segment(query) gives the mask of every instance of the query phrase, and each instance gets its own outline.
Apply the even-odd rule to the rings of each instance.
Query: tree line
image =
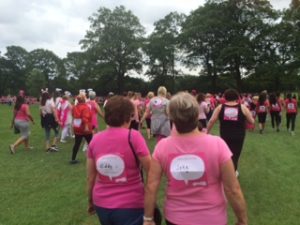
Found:
[[[16,94],[19,89],[25,89],[31,96],[38,96],[41,88],[46,87],[53,89],[59,87],[75,93],[82,88],[93,88],[100,95],[104,95],[111,91],[121,93],[126,90],[140,91],[144,93],[150,90],[155,90],[160,85],[165,85],[172,93],[181,90],[195,90],[218,92],[230,87],[246,92],[255,92],[265,89],[272,91],[297,91],[300,86],[299,72],[300,60],[300,0],[292,0],[288,9],[275,10],[268,0],[207,0],[205,4],[192,11],[188,15],[172,12],[154,23],[154,29],[152,33],[147,35],[138,18],[129,10],[122,6],[111,9],[101,7],[89,18],[90,26],[80,44],[82,51],[68,53],[65,58],[59,58],[54,52],[44,49],[36,49],[29,52],[20,46],[7,46],[5,55],[0,54],[0,95]],[[182,68],[197,70],[198,76],[192,76],[189,71]],[[149,78],[147,82],[140,75],[142,72]]]

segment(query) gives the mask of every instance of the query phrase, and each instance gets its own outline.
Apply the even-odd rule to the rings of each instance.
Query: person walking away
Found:
[[[141,117],[144,118],[145,118],[146,124],[146,131],[148,140],[151,139],[151,112],[147,115],[145,115],[145,114],[148,108],[149,111],[150,103],[151,99],[154,97],[154,93],[152,92],[148,92],[147,97],[145,101],[145,111],[143,116]]]
[[[60,142],[65,144],[67,137],[72,137],[73,134],[72,129],[72,106],[70,102],[69,101],[70,94],[69,92],[65,92],[64,96],[63,96],[61,101],[59,104],[58,113],[58,117],[61,123],[60,124],[60,125],[62,129]]]
[[[12,123],[11,124],[11,128],[15,127],[20,133],[22,135],[15,142],[15,143],[10,145],[9,147],[11,154],[15,154],[16,148],[22,143],[24,143],[25,149],[28,150],[32,148],[29,146],[29,142],[30,130],[29,121],[31,121],[34,125],[34,121],[32,116],[30,112],[29,105],[25,103],[25,97],[20,95],[16,98],[16,102],[14,107]]]
[[[76,157],[81,143],[83,138],[85,139],[88,144],[89,144],[91,140],[93,135],[92,124],[92,114],[90,108],[86,102],[86,98],[84,94],[81,94],[77,96],[77,105],[74,106],[72,110],[73,122],[73,128],[75,136],[75,141],[72,152],[72,156],[71,159],[70,164],[76,164],[80,162],[76,159]]]
[[[199,115],[198,120],[199,118],[199,122],[201,125],[201,129],[205,129],[202,131],[205,131],[207,127],[207,114],[208,114],[210,109],[209,108],[207,102],[205,100],[205,95],[203,93],[199,93],[196,97],[197,101],[199,105]]]
[[[252,117],[254,121],[254,123],[249,123],[248,120],[246,126],[247,130],[252,131],[254,131],[255,127],[255,122],[257,113],[256,112],[256,108],[258,100],[258,96],[254,96],[253,95],[252,100],[249,104],[248,109],[250,110]]]
[[[145,190],[145,204],[144,221],[143,225],[154,225],[153,219],[153,215],[156,200],[162,176],[166,177],[166,183],[164,211],[167,225],[203,225],[214,224],[223,225],[228,224],[227,217],[227,199],[232,206],[238,225],[248,225],[248,221],[246,203],[238,181],[234,172],[234,167],[231,158],[232,154],[224,141],[219,137],[210,135],[200,131],[198,127],[199,104],[193,96],[187,93],[182,92],[173,96],[168,107],[170,118],[173,122],[176,132],[172,132],[170,136],[161,140],[155,147]]]
[[[280,105],[281,109],[281,111],[279,115],[280,122],[280,126],[282,122],[282,111],[284,110],[285,106],[285,101],[283,97],[282,99],[280,92],[277,92],[276,95],[276,97]]]
[[[290,135],[295,135],[295,123],[298,110],[297,102],[296,98],[292,98],[292,97],[291,93],[288,93],[285,102],[286,118],[286,122],[287,130],[292,134]]]
[[[160,86],[157,91],[157,96],[152,98],[150,101],[150,105],[149,106],[146,110],[144,115],[140,123],[142,124],[146,117],[151,114],[151,133],[156,137],[156,141],[159,142],[161,139],[166,137],[170,135],[171,129],[170,121],[168,117],[167,112],[166,110],[169,103],[169,101],[166,97],[167,93],[167,89],[163,86]]]
[[[279,101],[274,93],[271,93],[269,97],[270,109],[269,108],[271,118],[271,122],[272,128],[278,132],[280,131],[280,126],[281,120],[280,116],[281,112],[281,105]]]
[[[259,133],[262,134],[265,128],[265,126],[266,118],[269,106],[269,102],[267,101],[267,97],[265,92],[262,92],[259,96],[258,102],[256,107],[257,117],[258,115],[259,129]]]
[[[149,150],[141,133],[133,129],[129,129],[132,115],[134,112],[134,106],[128,98],[121,96],[114,96],[108,101],[104,110],[104,119],[108,127],[106,130],[96,133],[90,143],[87,155],[87,174],[88,178],[87,182],[88,198],[88,212],[92,214],[96,212],[102,225],[140,225],[143,223],[144,203],[144,186],[139,165],[148,173],[151,158]]]
[[[47,91],[43,91],[41,99],[40,112],[41,120],[41,124],[42,128],[44,128],[45,132],[45,136],[46,142],[45,140],[46,151],[49,152],[56,152],[59,150],[57,146],[57,143],[59,135],[58,127],[59,123],[59,119],[57,115],[57,111],[53,100]],[[54,132],[54,136],[51,146],[50,144],[50,140],[51,130],[55,131]]]
[[[98,124],[98,115],[99,115],[103,118],[104,118],[104,114],[100,107],[96,101],[96,93],[94,91],[90,91],[89,93],[89,97],[90,99],[87,103],[89,106],[91,110],[92,116],[92,123],[93,133],[96,133],[98,130],[99,125]]]
[[[137,98],[137,97],[136,93],[135,93],[131,91],[130,90],[127,94],[128,97],[132,103],[134,107],[134,111],[133,116],[130,127],[132,129],[139,130],[139,106],[140,102]]]
[[[208,134],[217,120],[218,118],[220,122],[220,134],[221,138],[225,141],[232,153],[232,159],[237,176],[239,175],[238,168],[238,162],[241,154],[244,141],[246,133],[246,121],[253,124],[254,120],[250,112],[246,106],[239,103],[239,95],[237,91],[233,89],[229,89],[225,91],[224,96],[226,100],[226,103],[218,106],[215,110],[208,124],[207,130]]]

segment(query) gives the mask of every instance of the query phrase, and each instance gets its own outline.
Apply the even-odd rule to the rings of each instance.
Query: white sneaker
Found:
[[[62,139],[62,140],[59,141],[62,143],[66,143],[66,141]]]
[[[87,147],[89,146],[85,143],[82,149],[83,152],[87,151]]]

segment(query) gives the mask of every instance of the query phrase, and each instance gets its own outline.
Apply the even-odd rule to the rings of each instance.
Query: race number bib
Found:
[[[266,112],[266,107],[264,106],[259,106],[259,112]]]
[[[277,111],[279,110],[279,106],[276,102],[276,104],[272,104],[271,108],[272,106],[272,110]]]
[[[229,107],[225,107],[224,112],[224,117],[223,119],[227,121],[237,121],[238,119],[238,108]]]
[[[294,110],[295,108],[295,107],[293,103],[289,103],[288,102],[287,107],[289,110]]]
[[[162,100],[158,98],[154,100],[153,103],[155,106],[158,106],[162,104]]]
[[[170,182],[170,186],[176,188],[182,188],[200,186],[207,186],[206,170],[205,161],[205,155],[202,153],[194,153],[196,154],[176,155],[170,156],[169,172]]]
[[[108,154],[100,157],[96,162],[96,168],[99,173],[99,178],[102,182],[109,183],[120,183],[127,182],[127,179],[125,171],[125,163],[122,157],[118,155],[112,154]]]
[[[74,119],[73,122],[73,126],[77,128],[80,127],[81,127],[82,121],[81,119]]]

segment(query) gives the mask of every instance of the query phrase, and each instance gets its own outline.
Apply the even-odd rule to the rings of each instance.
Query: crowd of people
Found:
[[[97,214],[102,225],[141,225],[160,224],[157,214],[156,200],[162,177],[166,177],[166,193],[164,207],[164,214],[167,225],[190,225],[227,224],[226,198],[233,208],[238,225],[248,225],[246,203],[238,181],[238,164],[247,130],[254,132],[256,116],[258,120],[260,135],[265,132],[266,116],[270,113],[272,128],[278,133],[281,129],[281,117],[284,110],[286,114],[286,129],[295,136],[295,123],[298,107],[296,98],[288,93],[285,100],[278,95],[264,91],[257,95],[240,95],[236,90],[228,89],[221,95],[181,92],[171,97],[163,85],[157,89],[157,95],[150,91],[143,100],[140,93],[129,92],[121,96],[110,92],[101,108],[96,100],[96,93],[92,90],[80,90],[78,95],[71,102],[71,93],[57,89],[52,97],[46,89],[41,91],[40,110],[41,125],[45,131],[45,152],[58,152],[58,142],[64,143],[69,139],[75,138],[69,164],[75,164],[79,162],[76,158],[83,138],[84,139],[87,153],[88,199],[88,212]],[[11,126],[21,135],[9,148],[11,153],[15,154],[17,147],[24,142],[25,149],[30,149],[29,139],[30,133],[30,122],[35,123],[25,99],[25,92],[20,92],[15,101]],[[146,120],[146,139],[156,138],[156,145],[152,156],[141,131]],[[220,137],[210,134],[213,126],[219,120]],[[106,129],[99,132],[98,123],[98,115],[104,118]],[[55,135],[51,141],[51,130]]]

